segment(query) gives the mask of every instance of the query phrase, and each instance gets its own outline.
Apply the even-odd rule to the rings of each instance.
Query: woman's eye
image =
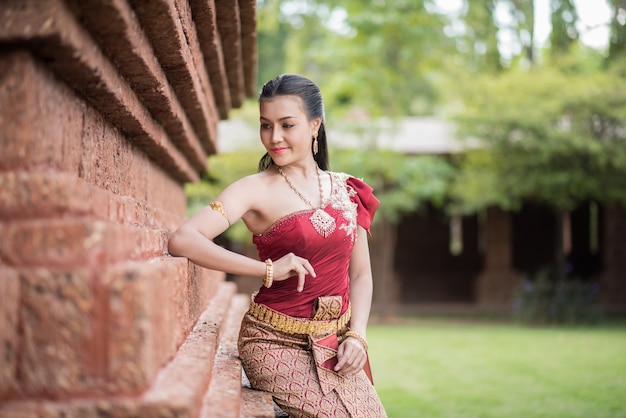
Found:
[[[268,124],[262,124],[260,125],[261,129],[269,129],[270,127],[270,125]]]
[[[292,124],[283,124],[283,128],[291,128],[295,125]]]

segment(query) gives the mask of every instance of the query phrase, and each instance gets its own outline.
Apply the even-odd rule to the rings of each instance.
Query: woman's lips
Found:
[[[280,154],[286,151],[289,148],[283,147],[279,148],[273,148],[271,149],[272,153],[276,154]]]

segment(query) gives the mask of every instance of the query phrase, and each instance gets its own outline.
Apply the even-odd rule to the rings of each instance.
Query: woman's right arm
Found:
[[[259,180],[251,177],[242,179],[228,187],[215,199],[222,204],[224,213],[209,206],[202,209],[186,221],[169,237],[168,250],[171,255],[186,257],[194,263],[200,266],[233,274],[264,278],[266,273],[266,265],[264,261],[254,259],[226,249],[214,243],[213,239],[225,231],[229,226],[237,221],[250,211],[255,209],[252,202],[264,200],[258,196],[264,196],[263,187]],[[298,290],[302,291],[305,281],[305,276],[309,274],[315,277],[315,273],[308,260],[289,253],[277,260],[273,260],[274,268],[273,276],[275,281],[284,280],[294,275],[299,275]]]
[[[266,267],[265,263],[228,250],[214,243],[212,239],[227,228],[205,227],[211,222],[223,222],[228,226],[225,220],[220,220],[216,215],[223,216],[209,207],[205,207],[192,217],[186,221],[169,237],[168,250],[171,255],[186,257],[194,263],[200,266],[233,274],[261,277],[265,276]],[[207,231],[220,230],[217,234],[206,234]]]
[[[244,178],[227,187],[216,199],[222,206],[222,211],[206,206],[184,222],[169,238],[168,250],[171,255],[186,257],[197,265],[234,274],[261,277],[265,276],[266,267],[265,263],[228,250],[214,243],[213,239],[222,233],[251,209],[250,198],[250,191],[254,190],[250,183],[259,183],[250,178]]]

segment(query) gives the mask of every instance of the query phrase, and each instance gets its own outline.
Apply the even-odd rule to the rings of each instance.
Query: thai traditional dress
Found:
[[[290,252],[309,260],[316,273],[316,277],[307,276],[303,292],[296,291],[297,276],[281,281],[274,282],[270,288],[262,287],[252,298],[250,309],[243,319],[239,340],[239,351],[246,374],[253,388],[272,393],[275,401],[290,417],[387,417],[384,409],[370,380],[364,370],[353,376],[342,377],[332,370],[337,361],[336,350],[345,337],[344,333],[349,329],[350,307],[350,284],[349,269],[351,253],[357,236],[357,224],[368,231],[379,203],[370,187],[362,181],[342,173],[330,173],[332,184],[331,196],[321,209],[331,217],[335,224],[327,217],[313,209],[292,213],[274,222],[266,232],[252,237],[261,259],[278,259]]]

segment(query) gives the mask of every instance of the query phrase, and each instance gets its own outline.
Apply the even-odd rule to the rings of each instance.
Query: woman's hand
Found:
[[[365,348],[358,339],[351,337],[347,337],[341,344],[338,349],[338,362],[334,370],[343,376],[351,376],[363,369],[367,359],[367,353]]]
[[[299,257],[292,253],[289,253],[277,260],[273,261],[273,281],[281,281],[293,276],[298,275],[298,280],[297,289],[300,293],[303,290],[305,282],[305,276],[308,274],[316,278],[316,274],[313,268],[307,259]]]

